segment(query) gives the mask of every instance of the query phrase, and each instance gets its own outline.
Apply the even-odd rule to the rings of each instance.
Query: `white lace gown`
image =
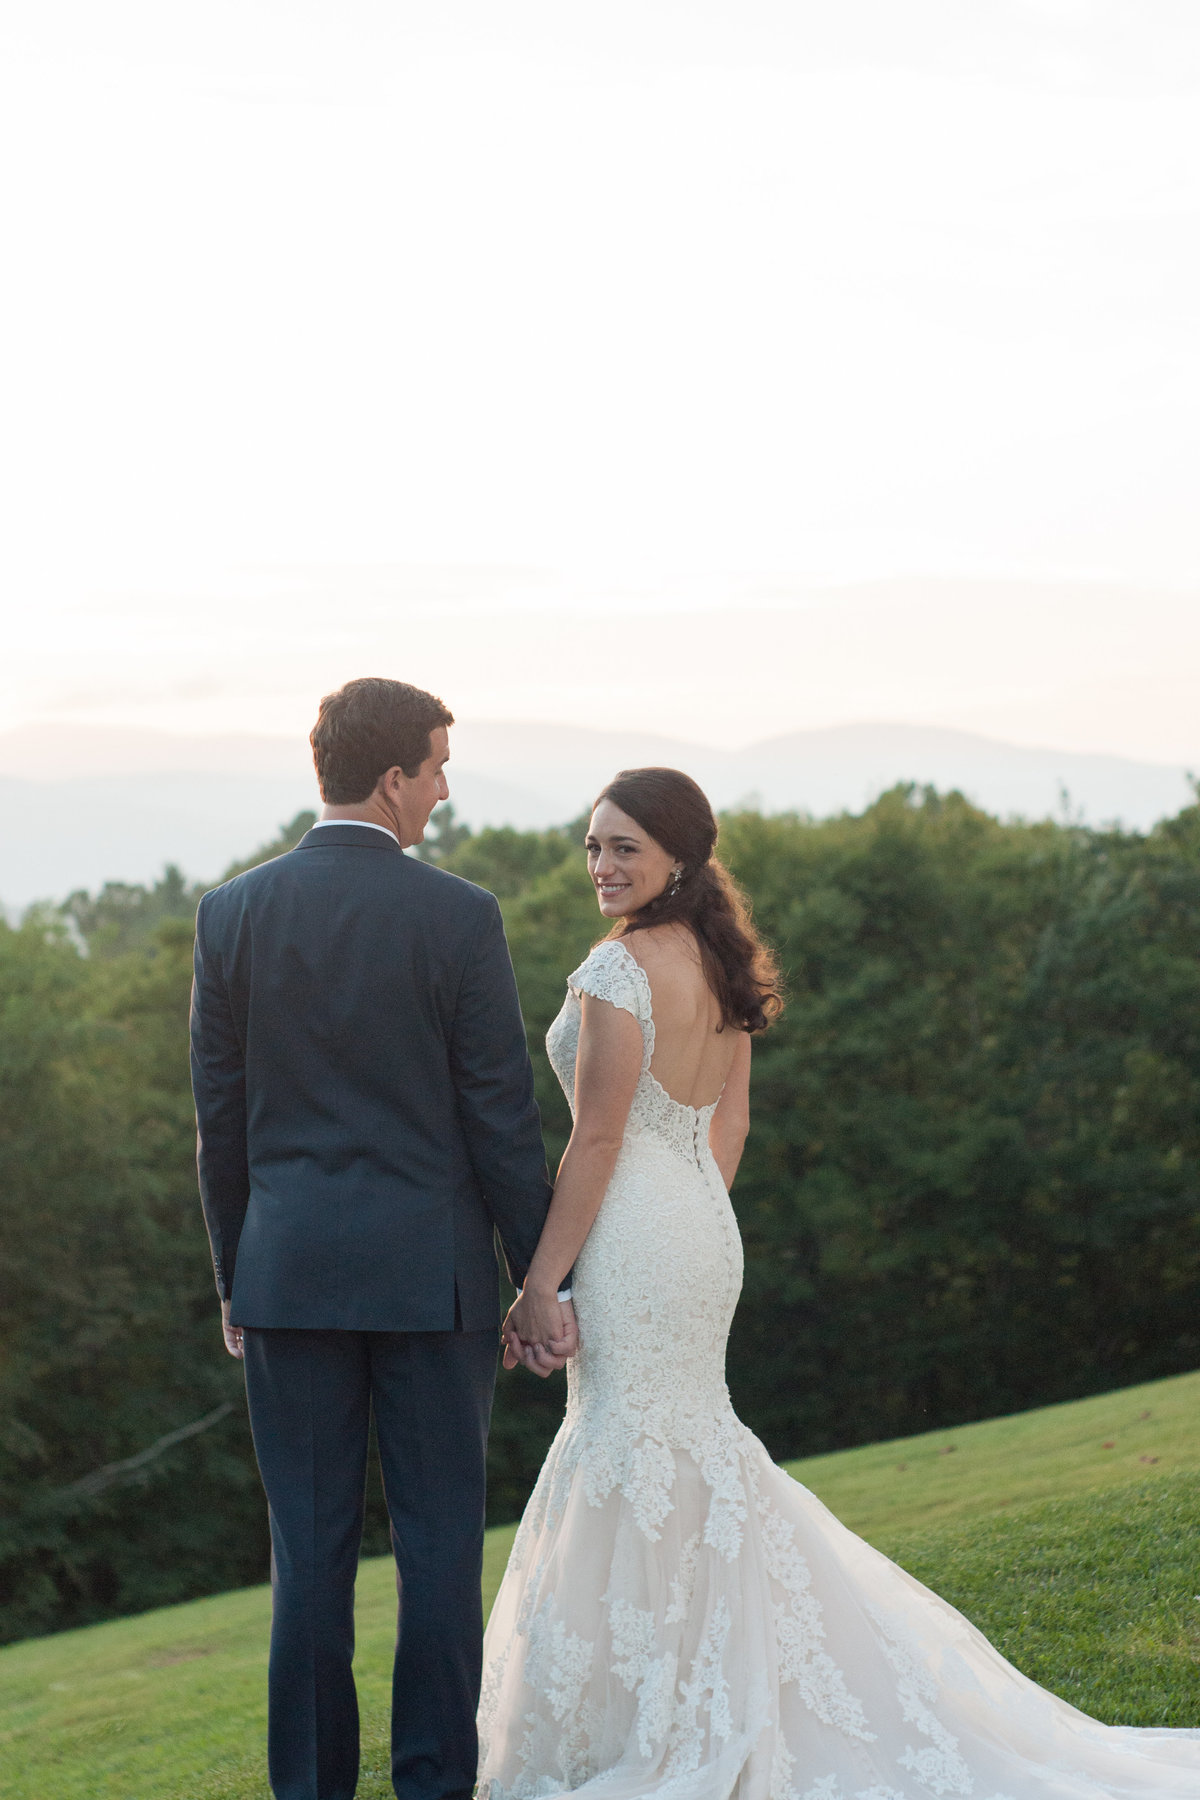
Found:
[[[618,1163],[574,1273],[581,1350],[569,1366],[567,1411],[523,1518],[486,1635],[479,1800],[536,1800],[569,1792],[601,1800],[925,1800],[929,1795],[1021,1800],[1200,1800],[1200,1732],[1106,1728],[1037,1686],[1006,1662],[965,1618],[841,1525],[810,1492],[783,1473],[732,1410],[724,1375],[725,1345],[742,1278],[741,1246],[732,1208],[707,1142],[712,1112],[673,1102],[650,1072],[654,1035],[648,979],[620,942],[604,942],[571,977],[565,1006],[548,1034],[549,1057],[570,1099],[584,991],[631,1011],[643,1028],[643,1064]]]

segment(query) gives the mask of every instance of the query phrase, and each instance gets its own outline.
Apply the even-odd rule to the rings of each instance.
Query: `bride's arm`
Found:
[[[739,1032],[734,1059],[710,1126],[709,1144],[726,1188],[731,1188],[739,1165],[749,1127],[749,1080],[751,1056],[751,1039],[749,1033]]]
[[[643,1046],[641,1027],[633,1014],[610,1002],[586,993],[581,996],[582,1016],[575,1076],[575,1123],[557,1175],[552,1202],[520,1296],[505,1321],[506,1338],[510,1328],[527,1344],[559,1336],[556,1324],[563,1310],[556,1297],[590,1230],[614,1170],[642,1064]]]

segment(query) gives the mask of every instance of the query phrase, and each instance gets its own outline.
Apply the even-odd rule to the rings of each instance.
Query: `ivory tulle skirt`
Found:
[[[521,1529],[486,1635],[480,1800],[524,1800],[570,1792],[593,1800],[899,1800],[949,1796],[1015,1800],[1200,1800],[1200,1732],[1106,1728],[1039,1687],[1012,1667],[964,1617],[840,1524],[814,1495],[783,1473],[730,1413],[729,1437],[737,1436],[738,1493],[725,1493],[716,1544],[705,1540],[715,1497],[689,1452],[674,1452],[673,1505],[649,1539],[637,1504],[616,1486],[595,1505],[589,1495],[586,1450],[566,1427],[553,1448]]]

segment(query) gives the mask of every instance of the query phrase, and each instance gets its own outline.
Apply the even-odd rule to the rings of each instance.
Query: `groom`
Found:
[[[435,696],[391,679],[358,679],[323,700],[311,739],[325,814],[294,850],[207,893],[198,912],[191,1030],[200,1187],[229,1351],[243,1357],[253,1439],[271,1513],[273,1613],[269,1676],[269,1774],[276,1800],[352,1800],[359,1766],[353,1611],[370,1418],[376,1425],[400,1594],[392,1705],[392,1781],[400,1800],[469,1800],[476,1774],[485,1452],[497,1355],[498,1295],[495,1234],[518,1287],[534,1253],[550,1195],[526,1040],[498,907],[490,893],[401,853],[421,841],[433,805],[446,798],[451,713]],[[526,1364],[545,1375],[575,1349],[569,1294],[545,1308]]]

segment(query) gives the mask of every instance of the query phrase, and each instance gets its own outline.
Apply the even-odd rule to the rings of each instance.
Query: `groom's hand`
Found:
[[[239,1360],[244,1359],[243,1331],[241,1327],[230,1324],[230,1300],[224,1300],[221,1304],[221,1314],[223,1335],[226,1349],[231,1356]]]
[[[530,1291],[527,1286],[511,1308],[502,1328],[504,1347],[504,1368],[511,1369],[521,1364],[533,1373],[545,1377],[561,1367],[578,1350],[578,1329],[571,1301],[560,1301],[556,1294],[540,1295]]]

